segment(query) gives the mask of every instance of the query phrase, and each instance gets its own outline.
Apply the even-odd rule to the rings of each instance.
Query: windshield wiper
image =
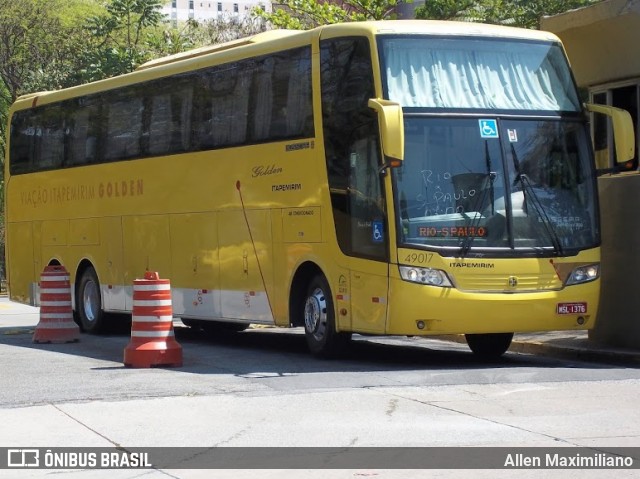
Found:
[[[497,177],[497,173],[491,171],[486,174],[483,180],[482,187],[482,195],[477,197],[473,206],[473,217],[466,217],[464,226],[466,234],[463,239],[460,251],[460,256],[463,257],[467,254],[471,247],[472,243],[476,236],[476,230],[482,218],[482,214],[478,210],[485,202],[490,190],[493,196],[493,183]],[[467,224],[469,219],[471,219],[471,225]],[[492,199],[492,209],[493,207],[493,197]]]
[[[529,197],[532,205],[538,217],[541,221],[552,243],[555,252],[560,255],[564,254],[561,242],[546,211],[532,185],[528,176],[521,172],[520,165],[513,142],[511,148],[513,162],[516,172],[516,176],[513,183],[519,182],[521,186],[523,195],[523,209],[527,207],[528,202],[526,197]]]
[[[468,217],[465,221],[465,233],[472,232],[472,235],[466,234],[462,243],[460,253],[461,257],[464,257],[470,249],[475,236],[476,229],[482,218],[482,214],[478,212],[478,208],[483,206],[490,191],[491,195],[490,201],[491,205],[491,214],[494,215],[494,189],[493,184],[497,176],[497,173],[492,171],[491,158],[489,151],[488,143],[485,139],[485,153],[486,175],[483,179],[482,188],[482,196],[478,196],[473,206],[474,215],[470,227],[467,223]],[[487,180],[490,183],[487,185]]]

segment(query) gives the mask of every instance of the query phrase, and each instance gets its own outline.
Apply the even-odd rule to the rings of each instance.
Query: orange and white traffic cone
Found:
[[[73,321],[73,316],[69,275],[64,266],[59,265],[46,266],[40,277],[40,320],[35,329],[32,341],[36,343],[62,343],[79,341],[80,333],[79,326]]]
[[[182,366],[182,349],[175,339],[173,327],[173,320],[170,281],[166,279],[159,279],[158,272],[146,272],[144,278],[134,280],[133,291],[133,303],[131,337],[130,342],[124,351],[124,365],[128,367],[146,367],[163,366],[178,367]]]

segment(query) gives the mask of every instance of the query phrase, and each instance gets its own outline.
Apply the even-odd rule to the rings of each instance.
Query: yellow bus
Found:
[[[11,108],[5,171],[8,283],[12,300],[38,305],[38,278],[45,265],[62,264],[70,271],[75,315],[84,331],[97,332],[108,322],[108,313],[126,313],[132,310],[132,282],[150,269],[171,280],[174,315],[188,325],[205,329],[243,329],[252,324],[303,327],[311,353],[333,357],[347,345],[352,334],[421,336],[464,333],[473,353],[497,357],[507,351],[514,332],[592,328],[598,306],[600,243],[596,182],[587,119],[559,39],[550,33],[476,24],[422,21],[389,21],[330,25],[307,31],[274,31],[149,62],[130,74],[60,91],[36,93],[19,98]],[[616,122],[619,162],[633,153],[629,122],[622,112],[598,106]]]

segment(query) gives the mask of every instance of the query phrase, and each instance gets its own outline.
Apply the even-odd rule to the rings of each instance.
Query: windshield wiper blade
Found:
[[[545,208],[542,204],[528,176],[521,172],[520,166],[515,149],[514,145],[511,144],[512,157],[516,174],[514,182],[519,182],[521,186],[523,194],[523,209],[527,207],[527,195],[535,211],[551,241],[555,252],[560,255],[564,254],[562,245],[559,237],[553,226],[553,224],[548,216]]]
[[[461,245],[460,256],[463,257],[468,253],[471,247],[472,243],[476,236],[476,229],[482,218],[482,214],[478,210],[485,202],[489,192],[493,190],[493,183],[497,176],[497,172],[488,172],[484,178],[482,186],[482,195],[477,197],[473,207],[473,217],[466,217],[464,227],[466,235],[465,235]],[[469,219],[471,219],[471,225],[467,224]]]

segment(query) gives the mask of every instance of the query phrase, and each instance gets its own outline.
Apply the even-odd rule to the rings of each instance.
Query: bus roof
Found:
[[[468,22],[432,20],[388,20],[384,21],[356,22],[322,26],[317,28],[328,32],[355,33],[359,30],[375,35],[394,34],[429,34],[443,36],[475,36],[545,41],[559,41],[558,37],[552,33],[548,32],[514,27]]]
[[[11,109],[21,109],[73,97],[94,93],[144,81],[150,79],[196,69],[202,66],[207,56],[220,53],[225,57],[223,61],[233,59],[234,51],[245,51],[245,48],[258,48],[255,53],[260,54],[269,51],[271,43],[276,49],[288,49],[309,41],[312,37],[329,38],[343,36],[370,36],[393,34],[416,34],[446,36],[470,36],[504,38],[545,41],[559,41],[558,37],[548,32],[510,27],[476,23],[429,20],[390,20],[382,21],[353,22],[321,26],[309,31],[289,30],[273,30],[221,44],[208,46],[152,60],[141,65],[135,72],[57,91],[32,93],[19,97]]]
[[[250,36],[219,44],[214,45],[210,45],[151,60],[139,66],[136,71],[142,70],[179,61],[197,57],[234,48],[241,46],[266,42],[272,40],[284,38],[301,32],[294,30],[287,30],[281,29],[267,31]]]

